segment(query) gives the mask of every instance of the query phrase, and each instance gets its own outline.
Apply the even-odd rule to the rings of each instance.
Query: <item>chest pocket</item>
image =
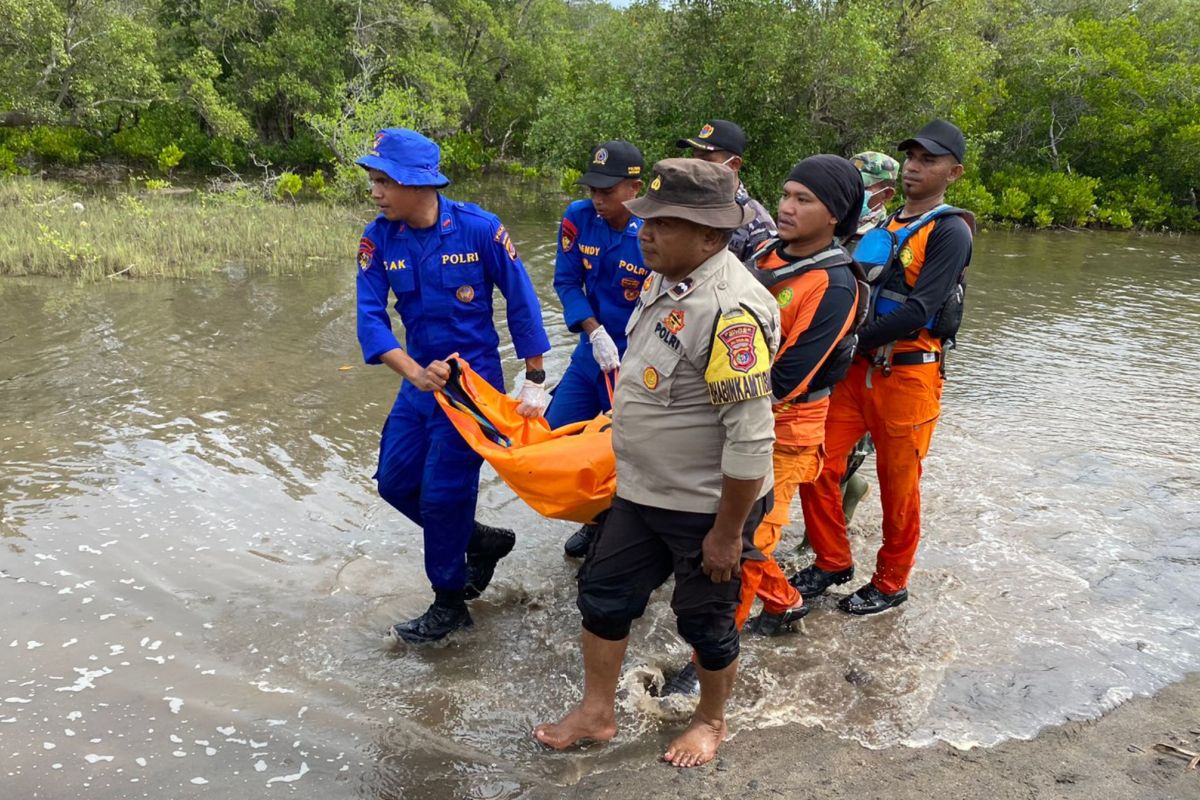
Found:
[[[631,304],[636,302],[640,294],[641,288],[650,270],[635,263],[622,258],[618,255],[614,256],[612,273],[610,284],[615,296],[623,299],[626,303]]]
[[[634,358],[628,368],[623,365],[621,380],[637,381],[640,386],[642,396],[654,403],[665,406],[671,401],[679,374],[679,365],[682,359],[682,353],[674,350],[666,344],[656,340],[648,343]]]
[[[471,263],[469,264],[447,264],[440,267],[440,282],[446,304],[446,310],[452,313],[470,310],[481,311],[487,309],[487,297],[485,273],[482,263]]]
[[[393,292],[398,296],[416,291],[416,276],[414,267],[406,264],[404,268],[396,268],[396,261],[390,265],[385,261],[384,266],[389,284]]]

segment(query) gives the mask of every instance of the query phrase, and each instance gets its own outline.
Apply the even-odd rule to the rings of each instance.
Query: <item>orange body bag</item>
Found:
[[[494,388],[460,359],[450,359],[451,375],[445,387],[435,394],[438,403],[469,446],[488,462],[521,499],[543,516],[583,523],[592,521],[597,514],[609,507],[616,488],[615,456],[612,447],[611,418],[606,414],[551,430],[544,417],[526,418],[517,413],[517,402]]]

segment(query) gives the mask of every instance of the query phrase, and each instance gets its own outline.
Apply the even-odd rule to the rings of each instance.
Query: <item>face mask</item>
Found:
[[[864,217],[868,216],[872,213],[872,209],[870,207],[870,202],[876,193],[864,192],[864,199],[861,212],[860,217]]]

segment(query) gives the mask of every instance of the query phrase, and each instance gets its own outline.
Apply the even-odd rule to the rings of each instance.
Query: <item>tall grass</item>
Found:
[[[286,204],[267,201],[249,191],[228,193],[136,191],[101,194],[83,191],[62,183],[20,177],[0,179],[0,275],[40,275],[70,277],[86,282],[111,277],[190,277],[223,270],[232,263],[277,274],[294,274],[321,264],[352,260],[358,234],[370,214],[368,208],[354,209],[323,203]]]

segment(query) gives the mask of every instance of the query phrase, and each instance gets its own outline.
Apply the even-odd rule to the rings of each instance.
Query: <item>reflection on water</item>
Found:
[[[446,645],[387,652],[377,634],[389,623],[420,612],[428,602],[417,530],[376,498],[371,481],[378,432],[397,385],[388,372],[361,367],[354,339],[353,260],[330,274],[268,279],[234,271],[225,279],[191,283],[109,284],[79,288],[30,279],[0,283],[0,600],[7,612],[0,644],[0,727],[4,784],[22,797],[247,797],[287,785],[304,797],[516,798],[528,787],[647,761],[677,728],[678,709],[662,710],[644,687],[687,658],[662,592],[634,632],[622,695],[618,740],[580,753],[546,754],[527,735],[535,722],[556,716],[578,698],[581,681],[572,565],[559,556],[570,525],[541,520],[485,470],[479,517],[518,529],[519,543],[474,611],[476,628]],[[1097,234],[984,235],[978,244],[962,346],[952,357],[945,409],[924,477],[925,535],[908,605],[880,617],[850,620],[821,598],[802,636],[746,641],[732,727],[813,724],[871,746],[926,743],[993,744],[1068,719],[1091,717],[1200,668],[1196,567],[1200,560],[1200,478],[1192,465],[1200,421],[1191,368],[1199,359],[1200,242]],[[550,285],[557,203],[526,195],[498,203],[542,291],[555,351],[548,370],[560,374],[570,347]],[[879,520],[874,491],[861,506],[853,544],[864,574],[872,564]]]

